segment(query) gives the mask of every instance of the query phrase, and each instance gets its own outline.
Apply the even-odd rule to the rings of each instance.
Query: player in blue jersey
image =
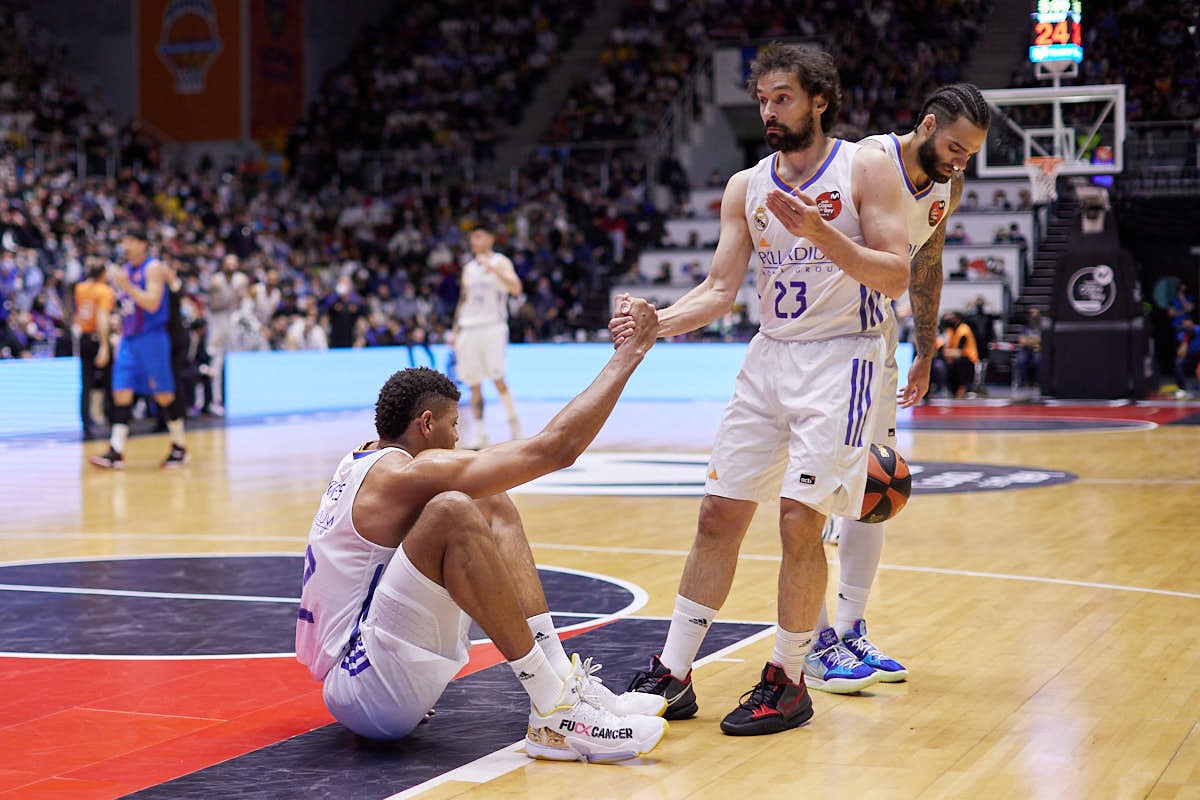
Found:
[[[796,727],[813,715],[802,672],[826,589],[827,569],[820,533],[828,513],[847,514],[860,508],[865,485],[873,400],[877,399],[886,351],[881,328],[890,302],[908,288],[909,267],[899,178],[881,151],[828,136],[842,102],[840,84],[832,56],[813,47],[772,45],[762,49],[752,66],[748,87],[758,104],[767,140],[775,152],[730,179],[723,196],[719,239],[708,278],[659,315],[661,336],[674,336],[703,326],[731,310],[749,267],[754,270],[759,296],[760,329],[749,346],[714,443],[695,541],[687,560],[663,652],[632,682],[635,689],[668,697],[668,719],[690,718],[698,707],[689,672],[700,644],[731,588],[741,544],[759,502],[779,496],[782,549],[775,649],[757,684],[722,722],[724,732],[736,735],[768,734]],[[874,682],[874,671],[860,665],[838,677],[854,686]],[[609,325],[616,343],[622,342],[628,322],[618,316]],[[837,641],[821,645],[832,652],[842,646]]]
[[[110,281],[118,294],[117,309],[121,319],[122,334],[113,364],[112,381],[114,407],[109,449],[104,454],[90,457],[90,464],[105,469],[124,469],[124,447],[129,434],[134,394],[152,395],[161,408],[167,409],[167,424],[172,447],[160,466],[175,469],[187,462],[183,417],[174,401],[175,390],[168,325],[170,310],[166,294],[166,269],[159,260],[151,256],[145,231],[139,224],[127,227],[122,242],[127,263],[110,271]],[[102,314],[99,323],[101,335],[97,365],[104,366],[110,359],[108,340],[110,321],[107,314]]]

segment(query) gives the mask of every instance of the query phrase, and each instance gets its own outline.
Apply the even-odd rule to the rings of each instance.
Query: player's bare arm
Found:
[[[94,363],[99,369],[107,366],[111,357],[110,348],[110,341],[111,319],[110,312],[99,303],[96,312],[96,329],[98,340],[98,348]]]
[[[498,253],[493,253],[481,263],[500,280],[501,284],[510,295],[517,296],[523,292],[523,286],[510,259]]]
[[[131,297],[135,304],[149,313],[157,312],[163,298],[166,278],[164,266],[156,260],[148,265],[146,271],[146,288],[142,289],[136,286],[130,281],[125,268],[118,268],[111,270],[111,281],[120,289]]]
[[[479,451],[440,449],[422,450],[414,460],[399,452],[383,456],[368,474],[354,502],[354,522],[361,536],[378,543],[393,547],[432,498],[446,491],[459,491],[477,499],[492,496],[572,464],[594,439],[613,409],[628,380],[656,339],[657,323],[654,308],[641,299],[631,299],[625,312],[635,321],[633,334],[615,350],[608,363],[588,388],[566,405],[540,432],[526,439],[507,441]],[[435,421],[428,410],[417,420],[422,432],[428,436]]]
[[[858,244],[823,219],[813,199],[800,192],[789,194],[774,189],[767,195],[766,206],[791,234],[809,239],[832,261],[854,279],[893,298],[903,295],[909,284],[909,263],[907,237],[903,222],[901,185],[898,177],[882,151],[862,147],[854,157],[851,189],[859,214],[865,245]]]
[[[899,405],[905,408],[911,407],[921,400],[928,391],[932,361],[937,349],[937,323],[943,280],[943,251],[948,220],[962,197],[964,180],[960,172],[951,178],[951,193],[948,211],[930,237],[913,258],[909,295],[913,314],[915,350],[906,385],[900,390]]]
[[[708,324],[730,311],[735,304],[738,291],[745,279],[753,246],[746,220],[745,203],[750,170],[744,170],[734,175],[728,183],[724,192],[721,207],[719,239],[707,277],[672,305],[658,313],[658,337],[669,337],[689,332]]]

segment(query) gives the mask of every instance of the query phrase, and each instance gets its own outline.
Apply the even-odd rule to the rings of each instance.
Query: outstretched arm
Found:
[[[611,413],[628,380],[656,339],[657,321],[654,309],[642,299],[627,300],[626,314],[635,322],[633,332],[615,351],[593,382],[552,418],[542,431],[526,439],[509,441],[476,452],[464,450],[430,450],[420,453],[410,465],[402,465],[403,478],[395,482],[394,489],[409,505],[419,505],[443,491],[460,491],[476,498],[491,496],[571,465],[594,439]]]
[[[735,174],[727,184],[722,201],[719,239],[709,272],[705,279],[668,307],[658,312],[658,337],[668,337],[682,334],[698,329],[729,312],[735,304],[738,291],[744,280],[753,248],[745,216],[745,200],[749,174],[748,170]],[[634,326],[631,320],[618,312],[608,326],[615,345],[620,346]]]

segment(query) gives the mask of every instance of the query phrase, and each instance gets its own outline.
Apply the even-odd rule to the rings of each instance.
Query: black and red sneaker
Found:
[[[755,687],[743,696],[738,707],[725,717],[721,724],[722,732],[731,735],[759,735],[775,733],[797,727],[808,721],[813,715],[812,703],[801,674],[798,684],[790,681],[783,668],[769,661],[763,669],[760,681]]]
[[[667,700],[667,706],[662,715],[666,720],[676,720],[692,718],[697,712],[698,706],[691,678],[691,671],[682,679],[677,678],[664,666],[658,656],[652,656],[651,666],[648,671],[637,672],[626,691],[660,695]]]

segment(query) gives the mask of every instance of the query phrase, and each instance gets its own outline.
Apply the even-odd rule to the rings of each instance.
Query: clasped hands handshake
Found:
[[[635,298],[623,293],[616,298],[614,312],[608,326],[614,347],[618,349],[628,346],[644,352],[652,346],[657,337],[658,325],[657,312],[653,305],[641,298]]]

